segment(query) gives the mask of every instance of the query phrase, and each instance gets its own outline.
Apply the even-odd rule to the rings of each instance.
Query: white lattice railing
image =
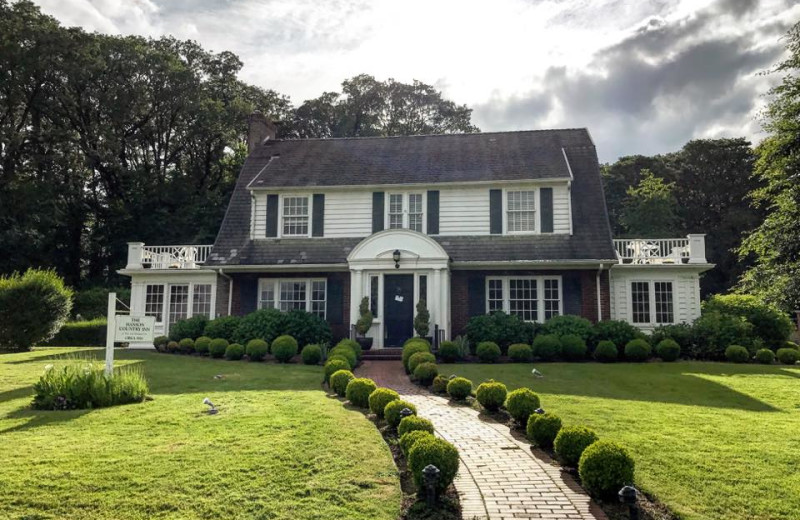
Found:
[[[128,243],[128,262],[127,269],[140,269],[144,268],[155,269],[193,269],[202,266],[207,259],[211,249],[212,245],[180,245],[146,246],[142,243]]]
[[[624,239],[615,239],[614,244],[620,264],[672,264],[695,263],[706,263],[705,250],[705,235],[699,234],[693,234],[683,238],[649,239],[642,238]]]

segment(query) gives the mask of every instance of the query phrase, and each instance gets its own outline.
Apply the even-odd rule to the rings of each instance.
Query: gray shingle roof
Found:
[[[207,266],[313,264],[345,263],[346,255],[362,238],[261,239],[253,241],[249,238],[251,212],[248,185],[268,187],[301,187],[347,185],[462,182],[566,178],[571,176],[563,153],[568,157],[574,180],[572,187],[573,235],[479,236],[434,237],[450,255],[453,262],[492,261],[615,260],[595,148],[586,129],[569,129],[495,133],[377,138],[328,139],[269,141],[250,154],[243,166]]]

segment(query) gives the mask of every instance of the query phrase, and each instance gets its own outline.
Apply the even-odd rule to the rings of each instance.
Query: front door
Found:
[[[384,275],[384,295],[385,347],[401,347],[406,340],[413,336],[413,294],[414,282],[412,273],[401,275]]]

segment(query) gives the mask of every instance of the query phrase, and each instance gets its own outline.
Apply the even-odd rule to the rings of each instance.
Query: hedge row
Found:
[[[206,336],[201,336],[196,339],[188,338],[183,338],[178,341],[174,341],[165,336],[155,337],[154,346],[160,352],[178,354],[209,356],[213,358],[224,358],[230,360],[238,360],[245,359],[256,362],[264,360],[269,353],[280,363],[287,363],[292,362],[298,353],[298,343],[296,339],[288,335],[277,336],[271,343],[261,339],[252,339],[244,345],[237,343],[230,343],[226,338],[213,338]],[[319,364],[323,357],[323,346],[315,344],[308,344],[300,352],[300,357],[303,363],[309,365]]]
[[[83,321],[75,321],[65,323],[54,337],[45,343],[48,346],[105,346],[106,338],[107,323],[105,318],[98,318],[93,320]]]

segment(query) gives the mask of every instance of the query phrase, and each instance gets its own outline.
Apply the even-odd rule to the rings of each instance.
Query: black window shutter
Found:
[[[429,190],[427,193],[427,233],[430,235],[435,235],[439,234],[439,196],[440,192],[437,190]]]
[[[485,277],[481,275],[476,275],[468,277],[468,309],[469,317],[484,315],[486,314],[485,281]]]
[[[546,233],[553,233],[553,188],[540,188],[540,195],[541,217],[541,232]]]
[[[278,221],[278,211],[279,199],[277,194],[271,194],[267,196],[267,204],[266,237],[277,237]]]
[[[343,286],[341,278],[337,277],[327,277],[327,306],[326,313],[327,321],[333,325],[341,325],[343,322]]]
[[[320,237],[324,236],[324,218],[325,196],[324,194],[313,194],[312,221],[312,237]]]
[[[240,308],[242,315],[245,315],[255,311],[257,307],[258,291],[257,292],[258,283],[258,279],[253,277],[248,276],[236,281],[240,288],[239,290]]]
[[[563,283],[562,291],[564,300],[563,305],[563,314],[581,315],[582,303],[582,285],[579,275],[571,273],[570,274],[566,274],[562,277]]]
[[[384,192],[373,192],[372,219],[372,231],[373,233],[381,231],[384,229],[384,201],[385,197]]]
[[[498,189],[492,189],[490,192],[490,234],[502,234],[503,229],[502,220],[502,190]]]

